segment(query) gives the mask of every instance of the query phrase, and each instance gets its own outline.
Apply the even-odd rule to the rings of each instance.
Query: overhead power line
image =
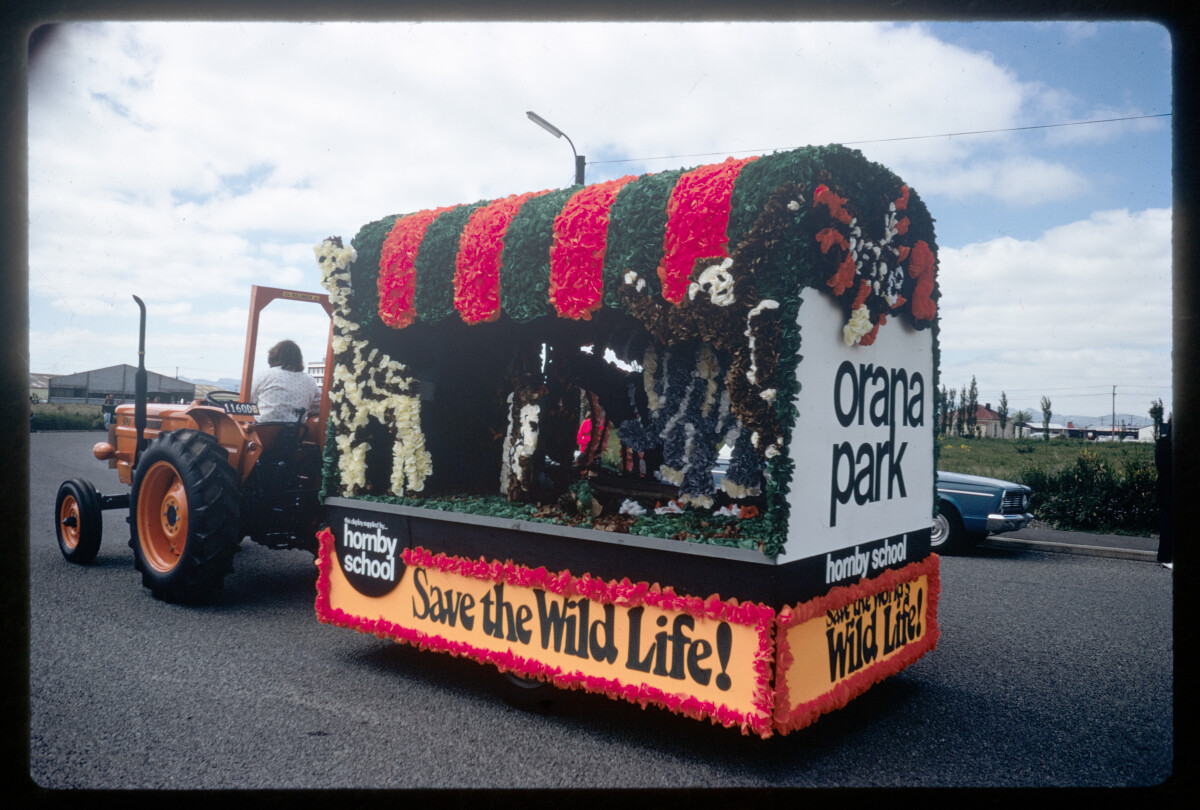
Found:
[[[1172,113],[1155,114],[1039,125],[967,131],[949,133],[895,137],[841,142],[845,146],[865,144],[925,139],[961,137],[975,135],[990,134],[1110,123],[1166,117],[1170,117]],[[640,158],[588,161],[589,165],[636,162],[717,156],[736,154],[757,154],[780,151],[778,147],[763,149],[736,150],[721,152],[698,153],[662,156]],[[800,147],[784,147],[785,150]]]
[[[1048,391],[1041,388],[1007,388],[1001,389],[1008,393],[1061,393],[1069,391],[1083,391],[1093,389],[1101,389],[1101,393],[1107,393],[1111,387],[1111,383],[1102,385],[1093,385],[1056,388]],[[1124,390],[1128,391],[1147,390],[1157,390],[1163,388],[1169,388],[1173,385],[1170,381],[1161,383],[1147,383],[1123,385],[1119,383],[1117,385]],[[1078,394],[1083,397],[1091,394]]]

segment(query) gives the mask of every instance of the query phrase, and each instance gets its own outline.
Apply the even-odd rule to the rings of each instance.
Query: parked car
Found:
[[[938,511],[933,523],[930,546],[938,553],[955,553],[975,545],[991,534],[1018,530],[1028,525],[1034,519],[1029,510],[1031,490],[1028,486],[980,476],[938,471],[937,476]]]
[[[712,470],[714,485],[719,489],[731,463],[732,451],[730,447],[723,445],[719,450],[717,459]]]

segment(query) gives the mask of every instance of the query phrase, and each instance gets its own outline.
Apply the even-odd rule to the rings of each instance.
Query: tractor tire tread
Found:
[[[208,435],[192,429],[181,429],[161,434],[146,451],[152,463],[158,460],[171,461],[187,488],[189,532],[183,554],[178,564],[166,574],[156,571],[143,561],[137,533],[137,498],[143,467],[141,461],[135,476],[130,509],[132,530],[129,544],[134,550],[135,568],[142,573],[143,584],[157,598],[168,602],[189,603],[203,600],[222,587],[224,576],[232,571],[232,559],[241,538],[240,529],[241,500],[236,473],[229,464],[227,451]]]

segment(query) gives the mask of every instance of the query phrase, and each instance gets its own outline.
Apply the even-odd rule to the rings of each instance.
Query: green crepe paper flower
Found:
[[[454,305],[454,285],[455,265],[461,232],[472,213],[491,201],[480,201],[473,204],[459,206],[443,213],[430,224],[421,242],[415,261],[416,286],[414,294],[414,306],[419,322],[432,323],[456,313]]]
[[[688,510],[679,514],[656,515],[651,513],[640,518],[629,527],[628,534],[635,535],[738,548],[767,550],[762,537],[766,524],[761,517],[741,519]],[[402,505],[427,509],[549,524],[560,524],[564,521],[553,513],[545,513],[535,505],[522,503],[510,503],[501,496],[465,496],[430,498],[393,497],[365,494],[356,497],[356,500]],[[577,514],[572,524],[576,528],[593,528],[590,517],[579,520]]]
[[[378,279],[382,245],[400,215],[392,215],[363,226],[351,242],[357,254],[357,258],[349,268],[353,292],[354,310],[351,315],[356,322],[365,328],[378,321]]]
[[[623,309],[618,293],[627,270],[634,270],[645,282],[654,296],[661,295],[661,283],[656,270],[662,261],[667,217],[667,204],[674,186],[683,173],[681,169],[643,176],[625,186],[618,195],[611,209],[604,269],[604,306]]]
[[[338,456],[335,437],[336,436],[332,415],[327,423],[326,436],[322,458],[322,484],[319,494],[319,500],[323,503],[326,498],[340,490],[340,474],[338,468]]]
[[[577,188],[560,189],[528,200],[511,222],[507,230],[500,268],[500,296],[502,312],[517,323],[526,323],[544,315],[554,315],[554,310],[549,301],[550,251],[553,240],[554,219]]]

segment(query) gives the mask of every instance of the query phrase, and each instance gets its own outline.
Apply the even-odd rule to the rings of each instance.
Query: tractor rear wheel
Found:
[[[55,508],[57,541],[61,552],[66,560],[79,564],[88,564],[94,560],[100,547],[102,534],[102,513],[99,494],[91,483],[82,479],[72,479],[61,484],[57,495]]]
[[[232,571],[232,559],[241,538],[240,523],[241,501],[236,474],[227,461],[227,452],[210,436],[194,430],[182,429],[161,434],[142,454],[133,477],[130,507],[131,539],[135,568],[141,572],[143,584],[155,597],[170,602],[195,602],[220,588],[226,574]]]

